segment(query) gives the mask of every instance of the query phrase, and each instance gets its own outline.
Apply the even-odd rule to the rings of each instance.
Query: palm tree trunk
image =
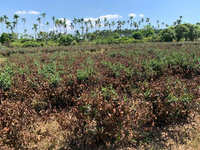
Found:
[[[17,40],[18,38],[18,25],[16,25],[17,35]]]
[[[55,29],[55,23],[53,21],[53,33],[55,33],[54,27]]]
[[[43,18],[43,29],[44,31],[42,32],[45,32],[45,23]]]
[[[3,33],[3,22],[2,24],[2,35]]]
[[[24,32],[25,35],[25,22],[23,26]]]

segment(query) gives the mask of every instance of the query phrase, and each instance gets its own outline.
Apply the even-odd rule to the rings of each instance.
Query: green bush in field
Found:
[[[182,25],[185,25],[189,30],[188,34],[187,32],[186,35],[186,40],[185,38],[186,42],[188,39],[191,41],[197,40],[200,36],[200,29],[199,25],[194,25],[189,23],[185,23]]]
[[[38,69],[39,74],[41,74],[48,82],[49,83],[53,86],[56,86],[54,87],[58,86],[58,85],[61,80],[60,76],[60,72],[57,71],[57,66],[55,62],[51,62],[51,63],[43,65],[43,67]]]
[[[162,41],[169,42],[173,42],[173,40],[174,40],[176,36],[176,32],[171,28],[165,28],[167,29],[163,29],[161,32],[161,37]]]
[[[127,67],[120,63],[114,63],[114,64],[110,62],[103,61],[101,62],[104,67],[108,67],[109,69],[110,70],[111,70],[113,75],[115,76],[113,77],[119,77],[121,72],[125,72],[127,77],[131,77],[135,72],[135,68],[131,67],[132,66]],[[117,55],[117,53],[116,53],[115,53],[108,54],[112,57]]]
[[[155,31],[151,25],[148,25],[144,26],[144,29],[141,29],[141,32],[144,37],[151,37],[155,35]]]
[[[124,69],[124,66],[120,63],[118,63],[114,64],[110,62],[102,61],[102,65],[105,67],[108,67],[112,72],[115,77],[116,77],[120,76],[120,72]]]
[[[79,44],[77,42],[76,40],[75,40],[74,40],[69,44],[74,46]]]
[[[116,100],[118,98],[118,94],[116,93],[115,88],[114,90],[111,84],[110,86],[106,87],[102,87],[101,89],[101,93],[105,100],[109,101],[110,100]]]
[[[90,76],[94,73],[94,68],[91,66],[87,66],[89,67],[85,67],[84,69],[79,69],[77,72],[77,78],[79,81],[83,81],[88,80]]]
[[[17,35],[13,33],[12,34],[8,33],[3,33],[0,37],[0,41],[2,44],[6,44],[7,46],[11,43],[9,42],[13,42],[17,39]]]
[[[3,88],[1,89],[7,90],[11,87],[12,83],[12,78],[14,74],[14,72],[12,68],[10,67],[5,67],[5,69],[4,67],[2,71],[1,69],[0,76],[0,88]]]
[[[60,39],[59,40],[59,44],[65,46],[71,45],[71,44],[74,40],[73,36],[70,34],[66,35],[62,35]]]
[[[179,41],[183,38],[187,38],[186,37],[189,32],[189,30],[187,26],[183,24],[179,24],[181,25],[177,25],[175,28],[176,35],[177,41]]]
[[[9,35],[9,34],[4,33],[2,34],[0,39],[2,44],[4,44],[11,41]]]
[[[22,46],[25,47],[40,47],[46,45],[42,42],[32,41],[27,41],[23,43]]]
[[[142,32],[140,31],[136,31],[138,32],[133,32],[132,35],[133,38],[137,40],[142,40],[144,38]]]
[[[83,68],[78,70],[77,71],[77,79],[80,81],[84,81],[89,79],[89,77],[95,73],[95,70],[93,64],[94,66],[94,60],[92,60],[89,56],[86,60],[86,68],[83,64]]]

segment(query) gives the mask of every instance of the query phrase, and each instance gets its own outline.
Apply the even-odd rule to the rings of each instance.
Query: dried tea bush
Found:
[[[35,117],[34,111],[33,111],[24,104],[19,102],[3,101],[0,105],[0,147],[1,149],[1,145],[10,147],[11,148],[19,149],[23,148],[24,141],[23,137],[22,132],[26,127],[34,122]]]

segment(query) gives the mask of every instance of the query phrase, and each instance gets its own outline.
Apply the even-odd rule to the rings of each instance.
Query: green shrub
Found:
[[[109,101],[110,100],[116,100],[118,98],[118,94],[116,92],[113,88],[111,84],[110,86],[106,87],[102,87],[101,89],[101,93],[104,99],[105,100]]]
[[[70,45],[76,46],[77,45],[78,45],[77,41],[75,40],[73,40]]]
[[[7,67],[3,68],[3,69],[0,74],[0,88],[5,89],[3,90],[7,90],[11,87],[12,83],[12,78],[14,74],[14,72],[12,68],[10,67]]]
[[[39,47],[44,46],[44,43],[40,42],[32,41],[27,41],[23,43],[22,46],[25,47]]]
[[[132,35],[133,38],[137,40],[142,40],[144,38],[142,33],[139,31],[135,32],[133,32]]]
[[[114,64],[110,62],[103,61],[101,62],[104,67],[108,67],[112,72],[112,75],[115,77],[119,77],[120,76],[120,72],[124,70],[125,68],[125,66],[124,66],[120,63],[119,62]]]
[[[176,36],[176,32],[171,28],[166,28],[168,29],[163,29],[161,32],[161,37],[162,41],[168,42],[172,42],[175,38]]]
[[[9,34],[5,33],[2,34],[0,39],[2,44],[5,44],[10,42],[11,40]]]
[[[33,39],[26,38],[22,38],[20,39],[21,43],[22,43],[34,41]]]
[[[57,84],[59,84],[61,80],[60,76],[60,72],[57,71],[57,66],[55,62],[51,62],[51,63],[43,65],[43,67],[38,69],[39,74],[41,74],[48,82],[50,84],[55,87],[59,85]]]
[[[144,92],[145,100],[147,100],[152,107],[152,120],[158,126],[171,123],[172,122],[176,119],[182,118],[186,118],[188,116],[192,109],[191,109],[193,104],[191,100],[192,100],[192,96],[188,92],[185,86],[182,82],[177,82],[173,80],[171,80],[167,83],[156,83],[149,88],[146,88],[146,91]]]
[[[184,38],[188,35],[189,31],[189,30],[187,26],[183,24],[180,24],[176,26],[175,29],[177,41],[179,41],[183,38]]]
[[[52,41],[47,41],[47,46],[58,46],[58,42]]]
[[[92,66],[88,66],[90,67],[87,67],[83,69],[79,69],[77,72],[77,78],[79,81],[83,81],[88,80],[90,76],[94,73],[94,68]]]
[[[65,46],[71,45],[71,44],[74,40],[73,36],[70,34],[66,35],[62,35],[60,39],[59,40],[59,44]]]

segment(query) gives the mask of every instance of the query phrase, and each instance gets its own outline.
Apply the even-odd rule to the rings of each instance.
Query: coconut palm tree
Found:
[[[85,19],[84,23],[86,31],[86,36],[88,33],[88,29],[87,31],[88,27],[88,21],[86,20]]]
[[[12,34],[14,29],[15,29],[17,23],[18,22],[14,21],[12,23],[12,27],[11,25],[10,29],[12,32]]]
[[[122,30],[124,25],[125,27],[126,22],[124,19],[121,24],[122,26]]]
[[[104,26],[109,28],[109,22],[107,20],[104,25]]]
[[[63,26],[65,30],[65,34],[69,33],[68,32],[67,27],[68,29],[68,25],[66,19],[67,18],[64,18],[63,25]]]
[[[55,16],[52,17],[53,25],[53,32],[56,32],[54,31],[55,27]]]
[[[130,19],[129,19],[126,21],[129,26],[130,23]]]
[[[137,22],[133,22],[133,24],[136,30],[137,29],[138,31],[138,26]]]
[[[177,22],[176,21],[172,24],[175,26],[176,26]]]
[[[108,27],[111,32],[111,30],[112,24],[110,23],[108,23]]]
[[[181,19],[177,19],[177,21],[176,21],[178,25],[180,25],[182,21]]]
[[[81,34],[83,38],[84,32],[84,26],[81,26]]]
[[[71,31],[72,30],[74,29],[74,25],[72,21],[70,24]]]
[[[13,21],[9,26],[11,33],[14,33],[14,29],[15,29],[17,23],[15,22],[17,21]]]
[[[13,19],[15,19],[16,26],[17,34],[17,38],[18,36],[18,20],[19,16],[16,14],[15,13]],[[15,27],[14,26],[14,28],[15,28]]]
[[[77,20],[74,16],[73,22],[72,20],[75,30],[76,28],[76,27],[78,19]]]
[[[59,27],[60,29],[60,33],[62,33],[62,25],[63,23],[61,19],[56,19],[55,23],[56,21],[56,28]],[[57,28],[56,31],[57,33]]]
[[[140,26],[141,25],[141,21],[138,21],[138,25]]]
[[[5,25],[6,25],[6,32],[8,32],[8,31],[7,28],[8,30],[6,23],[7,23],[8,17],[5,15],[3,15]]]
[[[11,25],[11,22],[7,21],[6,22],[6,27],[8,34],[9,32],[8,28],[9,29]]]
[[[93,24],[91,20],[89,18],[88,22],[90,26],[91,31],[93,28]]]
[[[165,24],[164,22],[160,23],[162,24],[162,28]]]
[[[121,30],[122,25],[122,21],[120,20],[118,21],[117,22],[117,29],[120,30]]]
[[[130,15],[129,21],[130,19],[130,30],[132,28],[133,24],[133,18],[135,17],[131,16]]]
[[[104,21],[104,26],[106,29],[107,25],[107,18],[105,16]]]
[[[23,27],[24,33],[25,35],[25,30],[26,18],[22,18]]]
[[[36,40],[38,26],[37,24],[33,24],[33,26],[32,30],[35,30],[35,38]]]
[[[146,18],[146,23],[150,25],[150,18]]]
[[[100,20],[96,19],[95,22],[95,29],[97,30],[99,22],[98,24],[98,21]]]
[[[79,19],[77,19],[78,29],[79,30],[81,26],[82,22],[82,20],[83,18]]]
[[[25,35],[27,33],[27,29],[25,29],[24,33],[25,31]]]
[[[114,30],[115,25],[115,21],[113,21],[112,20],[111,25],[113,28]]]
[[[183,16],[181,16],[179,18],[181,24]]]
[[[158,20],[156,21],[158,30],[160,27],[159,21],[160,22],[159,20]]]
[[[45,32],[45,23],[46,13],[42,13],[41,15],[43,19],[43,32]]]
[[[38,16],[37,20],[39,24],[38,28],[39,26],[39,32],[40,32],[41,20],[40,16],[39,18]]]
[[[58,18],[57,20],[56,18],[55,23],[56,35],[58,33],[58,29],[57,29],[59,22]]]
[[[48,33],[49,27],[49,22],[46,22],[47,29],[47,33]]]
[[[142,18],[141,20],[142,24],[144,22],[144,18]]]
[[[2,34],[3,32],[3,27],[4,19],[1,15],[0,20],[2,27]]]
[[[9,18],[5,15],[3,15],[4,20],[5,24]]]
[[[101,19],[99,17],[98,22],[98,27],[100,30],[101,26]]]

